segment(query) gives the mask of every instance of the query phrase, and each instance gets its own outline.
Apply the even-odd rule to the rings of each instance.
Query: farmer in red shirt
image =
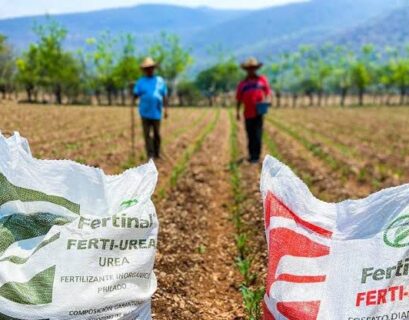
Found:
[[[240,120],[240,109],[242,104],[244,104],[244,113],[245,123],[248,139],[249,162],[254,163],[258,163],[260,159],[262,143],[263,117],[264,112],[260,111],[259,104],[266,104],[271,98],[271,91],[269,82],[266,76],[260,75],[257,74],[258,69],[264,65],[254,58],[250,58],[240,66],[247,72],[246,78],[238,85],[236,98],[237,100],[237,119]]]

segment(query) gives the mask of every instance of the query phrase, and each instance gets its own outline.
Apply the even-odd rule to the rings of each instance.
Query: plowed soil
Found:
[[[235,237],[236,232],[232,218],[232,207],[235,201],[230,180],[231,130],[229,110],[215,108],[189,109],[173,108],[170,113],[170,118],[163,122],[163,158],[156,162],[160,173],[158,189],[163,192],[154,197],[161,226],[156,266],[155,270],[159,283],[153,302],[153,319],[200,320],[246,319],[242,296],[239,289],[243,280],[234,262],[238,254]],[[320,108],[322,109],[273,110],[265,122],[265,135],[264,154],[271,154],[287,164],[308,184],[316,196],[328,202],[361,197],[388,186],[409,182],[409,169],[408,129],[409,109],[391,108],[349,110]],[[62,107],[18,105],[9,102],[0,106],[0,131],[9,133],[16,130],[29,139],[35,156],[42,158],[67,158],[103,168],[107,173],[115,173],[146,161],[139,120],[136,118],[135,159],[131,159],[130,108]],[[263,225],[263,212],[259,189],[261,165],[251,165],[246,162],[246,137],[241,121],[237,141],[240,154],[239,169],[242,198],[240,203],[244,224],[243,228],[248,237],[249,255],[252,260],[251,272],[257,275],[253,288],[263,287],[267,263]]]
[[[229,191],[229,174],[228,170],[229,158],[229,132],[227,124],[227,113],[223,112],[214,130],[208,137],[202,148],[191,161],[184,176],[166,198],[158,204],[159,218],[162,226],[159,242],[159,253],[157,261],[157,266],[159,282],[159,289],[153,302],[154,312],[158,319],[242,319],[243,313],[241,306],[241,298],[237,288],[240,278],[234,266],[234,258],[236,254],[233,228],[229,215],[229,203],[231,195]]]

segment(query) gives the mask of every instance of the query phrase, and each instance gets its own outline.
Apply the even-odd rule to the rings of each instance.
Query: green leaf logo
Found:
[[[138,200],[136,199],[130,199],[132,200],[127,200],[122,202],[121,204],[121,208],[124,209],[131,207],[137,204],[138,202]]]
[[[409,246],[409,215],[405,215],[398,218],[392,222],[384,232],[384,242],[389,246],[396,248],[401,248]]]

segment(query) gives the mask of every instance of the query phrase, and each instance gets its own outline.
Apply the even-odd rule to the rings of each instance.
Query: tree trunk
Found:
[[[406,89],[406,87],[405,86],[401,86],[400,91],[400,104],[402,107],[405,103]]]
[[[125,92],[126,92],[126,102],[129,98],[130,100],[130,106],[134,106],[136,103],[136,99],[132,88],[128,88]]]
[[[30,86],[26,86],[26,90],[28,102],[31,103],[32,103],[33,94],[32,87]]]
[[[185,104],[183,94],[179,93],[177,94],[179,102],[179,106],[184,106]]]
[[[173,97],[173,100],[177,100],[178,98],[177,81],[176,77],[175,79],[171,79],[170,84],[171,82],[170,91],[170,95],[169,100],[172,100]],[[177,101],[175,101],[176,105],[180,103]]]
[[[125,106],[126,104],[126,100],[125,91],[123,88],[120,92],[121,98],[121,102],[122,106]]]
[[[322,91],[319,91],[318,94],[318,99],[317,103],[318,107],[321,107],[322,105],[322,93],[323,95]]]
[[[109,87],[109,89],[107,89],[107,93],[108,105],[111,106],[112,106],[112,91]]]
[[[112,92],[113,92],[113,96],[114,98],[113,103],[116,104],[118,103],[118,91],[115,89],[113,89]]]
[[[97,101],[97,105],[99,106],[101,105],[101,101],[100,92],[101,91],[97,90],[95,92],[95,97]]]
[[[60,85],[56,85],[55,88],[54,92],[56,103],[56,104],[61,105],[62,103],[62,92],[61,87]]]
[[[345,105],[347,94],[348,90],[346,88],[342,88],[341,91],[341,98],[340,103],[343,108]]]
[[[276,95],[276,107],[279,108],[281,107],[281,92],[277,91],[275,95]]]
[[[294,108],[298,107],[297,106],[298,95],[294,93],[292,97],[292,107]]]
[[[359,106],[363,106],[364,105],[364,101],[365,89],[363,88],[359,88],[359,103],[358,101]]]
[[[213,105],[213,97],[211,96],[208,97],[209,106],[212,107]]]
[[[383,95],[381,91],[377,96],[377,103],[379,106],[383,105]]]
[[[324,97],[323,102],[324,100],[324,106],[329,106],[331,103],[331,96],[329,94],[325,94]]]
[[[307,96],[309,100],[309,105],[311,108],[314,104],[314,101],[313,94],[311,93],[307,93]]]

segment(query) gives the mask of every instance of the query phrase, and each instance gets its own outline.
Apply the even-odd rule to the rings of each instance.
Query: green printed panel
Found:
[[[54,225],[64,225],[72,221],[70,219],[48,213],[38,213],[33,215],[15,214],[0,219],[0,255],[11,245],[15,242],[29,239],[41,236],[46,235]]]
[[[42,192],[16,186],[10,183],[4,175],[0,173],[0,206],[6,203],[11,201],[15,201],[19,200],[23,202],[30,202],[39,201],[48,202],[64,207],[72,212],[76,214],[80,214],[80,206],[62,197],[52,195],[48,195]]]
[[[22,319],[15,318],[2,314],[1,312],[0,315],[0,320],[24,320]]]
[[[28,319],[24,319],[14,318],[1,313],[0,314],[0,320],[30,320]],[[44,320],[50,320],[48,319],[41,319]]]
[[[16,264],[23,264],[27,262],[35,253],[49,244],[59,239],[60,237],[60,232],[49,239],[46,240],[40,243],[30,256],[26,258],[24,258],[16,256],[10,256],[3,259],[0,259],[0,262],[3,262],[7,261]],[[1,244],[1,240],[0,238],[0,242]],[[0,319],[1,320],[1,316]]]
[[[6,283],[0,287],[0,297],[1,297],[19,304],[28,305],[40,305],[52,303],[53,286],[55,274],[55,266],[54,266],[39,273],[35,276],[29,281],[25,283],[11,282]]]

